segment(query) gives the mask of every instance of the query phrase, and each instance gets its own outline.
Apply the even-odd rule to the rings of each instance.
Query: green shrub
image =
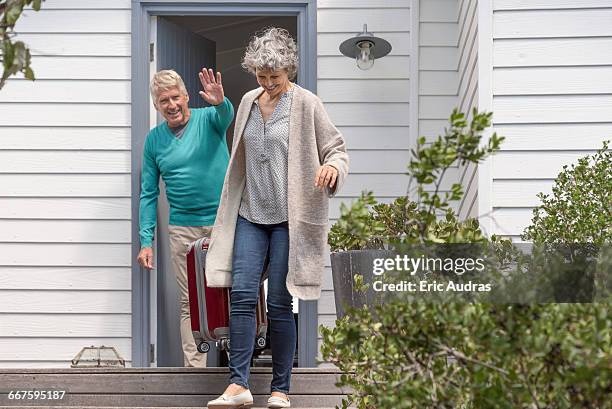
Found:
[[[320,327],[323,338],[322,357],[344,371],[339,384],[352,390],[341,407],[355,406],[360,409],[446,408],[506,408],[511,409],[612,408],[609,397],[612,393],[612,324],[607,303],[595,304],[542,304],[538,305],[413,302],[394,299],[352,310],[332,328]],[[369,191],[349,207],[343,205],[340,218],[330,232],[329,243],[333,251],[390,248],[397,244],[413,244],[489,242],[474,219],[459,222],[448,201],[461,199],[463,193],[459,184],[453,185],[450,192],[440,193],[441,180],[452,164],[477,163],[496,150],[503,139],[494,134],[484,149],[480,147],[481,134],[490,124],[491,114],[474,113],[472,122],[468,125],[463,114],[453,111],[449,130],[428,147],[421,137],[409,166],[409,174],[417,183],[415,202],[403,196],[390,204],[379,204]],[[593,166],[581,165],[578,177],[561,178],[560,190],[574,187],[574,192],[584,192],[579,185],[584,178],[592,179],[585,207],[600,213],[573,233],[573,238],[609,241],[610,205],[603,212],[599,205],[609,203],[610,173],[601,163],[605,154],[601,151]],[[529,231],[533,239],[558,243],[575,242],[558,231],[555,220],[566,220],[563,212],[572,206],[561,205],[556,195],[543,206],[549,214],[535,219]],[[517,253],[510,242],[494,236],[489,240],[503,260],[517,260]],[[358,287],[363,288],[363,277],[355,276]],[[587,218],[586,208],[577,212]]]
[[[612,241],[612,151],[608,150],[609,141],[605,141],[601,149],[594,155],[580,158],[577,164],[563,166],[563,170],[556,178],[551,195],[541,193],[537,194],[542,203],[533,210],[532,224],[525,230],[522,239],[542,243],[556,244],[579,243],[591,243],[599,246]]]

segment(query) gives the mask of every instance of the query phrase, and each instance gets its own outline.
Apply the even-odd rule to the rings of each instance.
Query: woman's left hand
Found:
[[[326,187],[333,188],[336,182],[338,174],[338,170],[334,167],[330,165],[321,165],[317,171],[315,179],[315,187],[319,188],[319,190],[323,190]]]

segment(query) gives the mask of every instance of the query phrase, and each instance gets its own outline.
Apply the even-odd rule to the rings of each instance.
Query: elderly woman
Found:
[[[248,388],[249,368],[255,340],[258,289],[267,257],[268,287],[267,305],[273,363],[273,375],[268,408],[288,408],[290,404],[288,397],[292,365],[296,346],[296,331],[292,307],[292,296],[307,300],[319,298],[326,248],[329,197],[337,192],[348,172],[348,158],[343,137],[330,120],[319,97],[291,82],[296,77],[298,57],[296,44],[285,29],[271,28],[251,40],[243,60],[243,67],[255,75],[260,87],[247,93],[242,99],[237,113],[232,153],[226,176],[206,262],[207,280],[211,286],[231,287],[230,340],[230,384],[223,395],[207,404],[209,409],[247,407],[252,405],[253,398]]]

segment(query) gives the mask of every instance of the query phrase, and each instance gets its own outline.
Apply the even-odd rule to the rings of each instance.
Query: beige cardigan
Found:
[[[324,262],[329,256],[327,252],[328,212],[329,197],[339,191],[348,173],[348,157],[343,137],[330,120],[320,99],[309,91],[295,85],[289,120],[288,181],[289,264],[286,286],[293,296],[306,300],[318,299],[320,295]],[[245,182],[245,150],[242,136],[254,100],[262,94],[263,88],[258,88],[245,94],[237,111],[232,152],[226,175],[206,261],[206,278],[210,287],[231,287],[232,257],[236,222]],[[321,191],[314,186],[316,171],[323,164],[333,165],[338,171],[338,177],[334,191]]]

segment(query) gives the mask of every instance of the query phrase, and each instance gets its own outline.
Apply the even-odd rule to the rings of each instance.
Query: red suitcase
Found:
[[[213,288],[207,286],[205,272],[205,261],[209,242],[209,238],[201,238],[191,244],[187,256],[187,267],[188,289],[190,306],[191,326],[194,338],[198,351],[202,353],[208,352],[212,343],[216,343],[219,349],[230,351],[229,328],[230,296],[230,288]],[[264,289],[262,279],[256,314],[257,321],[256,340],[256,348],[263,349],[266,345],[266,333],[268,324],[267,320]]]

